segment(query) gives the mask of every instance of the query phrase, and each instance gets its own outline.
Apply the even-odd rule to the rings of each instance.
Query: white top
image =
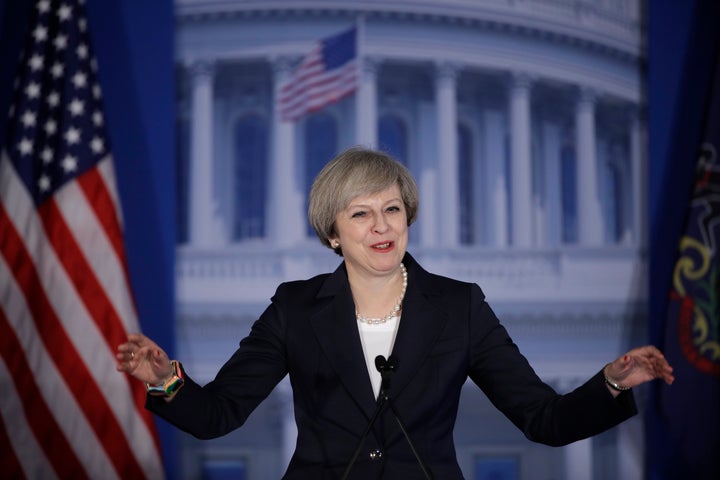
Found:
[[[378,397],[381,383],[381,375],[375,366],[375,359],[378,355],[382,355],[387,359],[392,351],[400,320],[400,316],[394,316],[385,323],[375,324],[368,324],[364,322],[357,322],[367,367],[374,393],[376,398]]]

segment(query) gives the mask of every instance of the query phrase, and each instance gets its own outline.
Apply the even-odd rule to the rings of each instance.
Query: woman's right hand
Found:
[[[116,368],[118,371],[125,372],[139,380],[151,385],[156,385],[161,384],[172,377],[173,373],[172,365],[168,356],[157,344],[144,335],[137,333],[135,334],[129,334],[126,342],[118,346],[116,356],[117,361]]]

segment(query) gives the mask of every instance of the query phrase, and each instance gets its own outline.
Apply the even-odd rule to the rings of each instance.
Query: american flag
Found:
[[[320,40],[314,48],[304,58],[281,88],[277,105],[282,121],[295,121],[304,115],[317,111],[351,94],[356,90],[358,81],[357,28],[354,27],[346,31]]]
[[[144,386],[115,371],[115,349],[129,333],[140,329],[128,277],[120,208],[111,153],[105,127],[95,63],[91,47],[83,0],[41,0],[36,3],[18,70],[0,162],[0,473],[3,478],[156,479],[164,476],[154,421],[143,407]]]

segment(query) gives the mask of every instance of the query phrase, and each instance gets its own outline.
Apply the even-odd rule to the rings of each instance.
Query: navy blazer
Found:
[[[557,446],[595,435],[623,421],[637,412],[631,390],[613,398],[605,386],[601,371],[574,391],[561,396],[540,380],[491,310],[479,286],[428,273],[407,253],[404,260],[408,273],[408,285],[393,353],[399,362],[388,392],[417,449],[436,479],[462,479],[453,441],[453,431],[462,387],[468,376],[530,440]],[[287,373],[291,381],[298,434],[297,445],[284,479],[339,479],[377,405],[363,355],[347,273],[343,262],[334,273],[280,285],[267,308],[213,381],[202,388],[187,375],[186,384],[170,403],[148,395],[147,407],[179,428],[199,438],[216,438],[238,428]],[[350,478],[359,479],[419,479],[425,477],[390,410],[385,408],[365,441]]]

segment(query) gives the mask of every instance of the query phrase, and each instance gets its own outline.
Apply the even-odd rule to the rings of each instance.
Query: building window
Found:
[[[404,121],[397,114],[388,114],[382,116],[379,121],[378,138],[379,136],[379,148],[389,154],[402,163],[407,167],[407,149],[408,141],[407,128]]]
[[[309,193],[313,182],[316,176],[328,161],[329,161],[337,154],[338,136],[338,128],[337,123],[334,117],[327,113],[319,112],[308,117],[305,123],[305,169],[304,173],[305,181],[305,198],[309,198]],[[313,236],[315,233],[308,221],[306,228],[309,236]]]
[[[475,471],[474,480],[517,480],[520,478],[519,473],[519,459],[514,456],[480,456],[475,459]]]
[[[245,480],[247,477],[247,469],[246,462],[242,459],[209,459],[204,462],[202,472],[202,480]]]
[[[569,146],[564,146],[561,152],[561,196],[562,218],[562,239],[563,243],[577,243],[578,239],[577,210],[576,177],[576,161],[574,148]]]
[[[234,130],[235,158],[233,175],[234,185],[232,193],[234,212],[232,226],[232,238],[237,241],[263,237],[265,233],[265,218],[266,190],[268,155],[268,127],[265,119],[255,114],[242,116],[237,122]]]
[[[475,168],[473,160],[473,143],[471,131],[466,126],[460,125],[458,128],[458,158],[459,166],[458,171],[460,223],[460,245],[471,245],[475,243],[475,210],[474,199],[475,195],[474,190]]]
[[[621,171],[617,164],[611,162],[607,164],[607,172],[605,178],[605,189],[604,196],[607,202],[605,210],[605,215],[607,219],[607,238],[612,242],[616,243],[622,240],[624,224],[623,205],[623,195]]]

